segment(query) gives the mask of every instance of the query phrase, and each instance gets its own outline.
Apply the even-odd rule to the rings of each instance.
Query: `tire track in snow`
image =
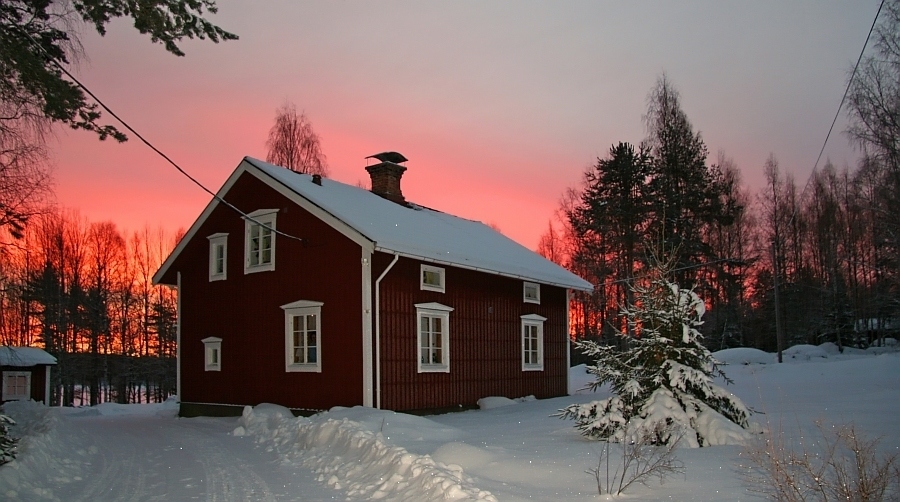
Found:
[[[327,487],[310,486],[311,473],[283,472],[265,452],[260,452],[250,440],[230,436],[230,425],[214,419],[177,419],[166,417],[126,416],[122,417],[88,417],[72,419],[74,430],[84,435],[94,453],[85,469],[84,479],[69,486],[64,493],[58,493],[59,499],[79,502],[108,501],[140,501],[205,500],[209,502],[307,500],[321,499],[314,494],[320,489],[330,491]]]
[[[222,447],[221,442],[232,438],[222,438],[218,441],[210,437],[198,438],[198,429],[186,424],[179,424],[187,431],[192,431],[182,435],[183,442],[188,450],[193,452],[204,469],[206,486],[206,502],[228,502],[238,500],[248,500],[274,502],[276,499],[265,480],[259,475],[249,463],[236,459],[232,452]]]

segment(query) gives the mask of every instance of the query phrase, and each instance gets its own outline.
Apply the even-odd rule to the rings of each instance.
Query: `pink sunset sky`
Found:
[[[408,200],[456,215],[497,225],[503,233],[533,250],[567,187],[577,185],[584,171],[619,141],[640,142],[645,136],[643,124],[647,94],[664,71],[681,93],[682,107],[707,144],[712,163],[720,150],[735,161],[753,190],[763,184],[762,166],[771,152],[802,186],[810,174],[876,10],[878,1],[612,1],[571,2],[257,1],[219,0],[219,13],[208,18],[241,39],[227,43],[183,42],[186,58],[172,56],[121,20],[112,23],[105,38],[85,27],[82,38],[88,58],[77,67],[78,78],[125,120],[210,189],[216,191],[245,155],[265,159],[267,134],[279,106],[289,100],[308,115],[321,138],[332,178],[350,184],[367,180],[365,156],[394,149],[409,158],[402,188]],[[53,146],[55,189],[60,206],[76,208],[91,221],[109,220],[126,230],[160,226],[173,231],[191,225],[210,198],[135,138],[124,144],[100,142],[90,134],[60,129]],[[843,113],[824,154],[838,167],[855,165],[857,154],[843,133],[847,121]]]

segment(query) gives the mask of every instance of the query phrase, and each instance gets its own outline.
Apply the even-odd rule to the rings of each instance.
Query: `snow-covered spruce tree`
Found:
[[[704,303],[693,290],[686,290],[666,280],[665,267],[657,267],[656,276],[647,284],[634,287],[635,302],[622,310],[633,336],[617,329],[617,336],[623,337],[627,348],[623,350],[591,341],[580,342],[577,347],[596,362],[586,369],[597,378],[588,386],[594,390],[609,382],[613,394],[610,398],[589,403],[572,405],[560,411],[559,417],[576,420],[576,426],[584,436],[616,442],[633,441],[648,434],[653,435],[652,443],[665,444],[680,437],[691,447],[741,443],[746,436],[749,411],[739,399],[712,381],[719,375],[729,382],[711,353],[701,344],[702,335],[698,331],[705,308]]]
[[[13,425],[16,423],[9,417],[0,412],[0,465],[6,464],[15,458],[16,454],[16,448],[17,440],[9,436],[8,425]]]

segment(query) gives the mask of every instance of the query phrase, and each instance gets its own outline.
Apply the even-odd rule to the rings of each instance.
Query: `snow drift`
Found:
[[[460,465],[436,462],[430,455],[413,453],[403,447],[389,445],[382,431],[377,432],[350,417],[370,422],[380,420],[383,424],[394,419],[395,413],[359,407],[350,409],[340,408],[308,418],[294,418],[288,409],[275,405],[267,404],[254,407],[245,407],[234,434],[255,436],[257,442],[286,459],[296,461],[318,475],[318,480],[355,498],[402,500],[497,500],[490,492],[478,489],[464,473]]]

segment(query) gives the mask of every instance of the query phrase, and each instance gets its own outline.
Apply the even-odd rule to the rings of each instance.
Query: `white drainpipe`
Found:
[[[380,275],[375,282],[375,374],[376,380],[375,384],[376,390],[376,409],[381,409],[381,375],[380,352],[380,282],[392,268],[399,259],[399,254],[394,253],[394,258],[387,267]]]

